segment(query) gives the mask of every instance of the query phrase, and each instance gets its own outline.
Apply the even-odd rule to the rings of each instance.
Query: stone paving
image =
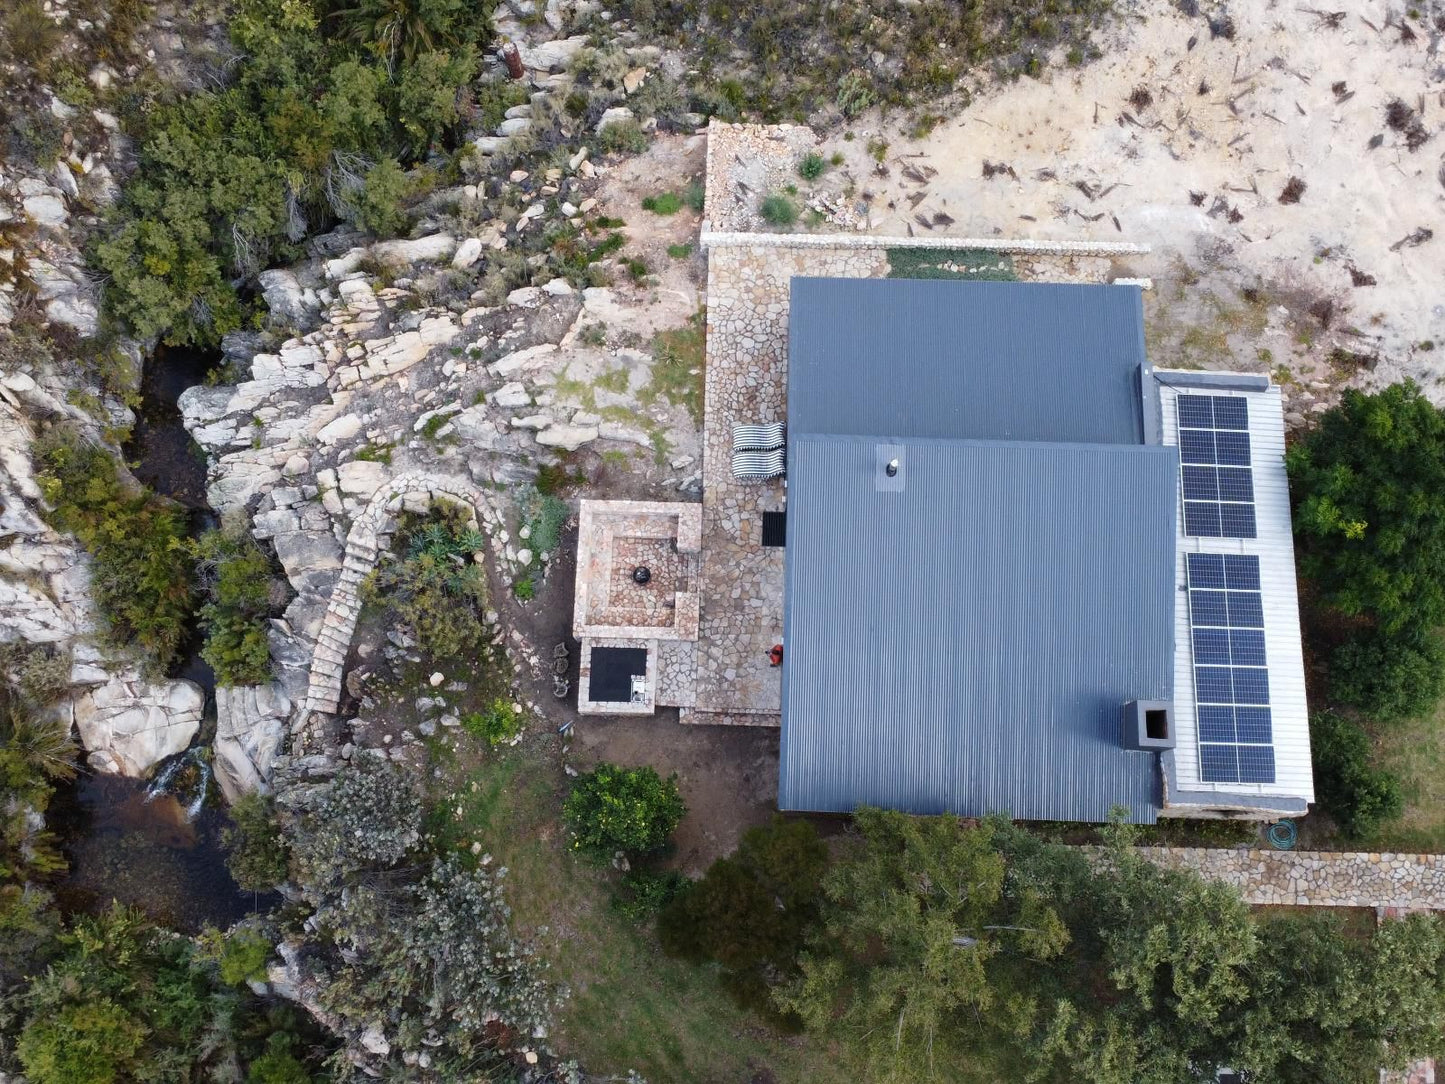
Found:
[[[573,630],[578,639],[599,636],[621,638],[693,640],[697,635],[699,605],[697,569],[701,534],[701,510],[698,504],[585,500],[581,502]],[[645,585],[635,582],[634,571],[645,566],[651,577]]]
[[[702,585],[703,609],[699,625],[695,711],[683,715],[685,722],[779,724],[781,670],[770,665],[768,651],[782,640],[783,548],[761,545],[762,513],[786,509],[786,485],[781,479],[765,483],[738,483],[731,471],[731,430],[735,422],[768,423],[786,420],[785,392],[788,337],[789,285],[795,275],[878,277],[888,269],[884,252],[736,246],[710,252],[709,265],[703,454]]]
[[[1176,848],[1139,848],[1140,855],[1165,867],[1191,869],[1207,878],[1224,881],[1238,887],[1247,903],[1261,905],[1304,905],[1445,910],[1445,855],[1360,852],[1324,852],[1182,847]]]

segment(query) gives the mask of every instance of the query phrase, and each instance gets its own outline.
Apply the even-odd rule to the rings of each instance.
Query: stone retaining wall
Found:
[[[1191,869],[1207,878],[1235,884],[1249,904],[1385,907],[1445,910],[1445,855],[1365,852],[1331,852],[1177,847],[1139,849],[1140,854],[1163,867]]]

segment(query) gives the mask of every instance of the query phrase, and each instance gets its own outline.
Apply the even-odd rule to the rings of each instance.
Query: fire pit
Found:
[[[639,585],[645,585],[651,581],[651,571],[645,566],[638,566],[633,569],[632,577],[635,583]]]

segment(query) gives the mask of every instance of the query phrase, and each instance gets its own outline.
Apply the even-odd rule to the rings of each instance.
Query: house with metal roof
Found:
[[[1313,795],[1280,395],[1264,376],[1156,370],[1145,357],[1141,292],[1137,286],[931,280],[794,278],[791,287],[787,379],[787,482],[779,804],[785,810],[846,812],[866,803],[920,813],[1008,814],[1021,819],[1101,821],[1120,805],[1139,823],[1173,815],[1273,816],[1302,813]]]

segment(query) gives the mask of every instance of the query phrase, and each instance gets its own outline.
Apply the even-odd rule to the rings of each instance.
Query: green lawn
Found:
[[[1405,813],[1399,821],[1386,826],[1374,836],[1357,843],[1372,850],[1396,851],[1445,852],[1445,704],[1441,704],[1431,716],[1375,726],[1376,747],[1380,765],[1394,771],[1402,781],[1406,804]]]
[[[557,982],[571,988],[552,1043],[561,1055],[576,1058],[592,1074],[622,1074],[634,1068],[652,1084],[671,1082],[808,1081],[864,1078],[846,1066],[841,1051],[802,1037],[779,1035],[730,1002],[709,971],[663,957],[649,925],[632,923],[610,908],[611,882],[618,874],[568,853],[559,816],[566,783],[557,764],[556,738],[530,736],[517,747],[491,751],[465,740],[457,754],[437,749],[442,776],[436,783],[432,824],[444,840],[466,854],[474,841],[507,870],[507,896],[520,932],[537,940]]]

